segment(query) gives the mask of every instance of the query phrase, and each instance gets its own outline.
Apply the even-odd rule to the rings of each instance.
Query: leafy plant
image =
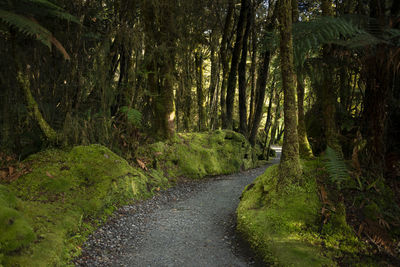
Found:
[[[325,154],[323,158],[324,160],[324,164],[329,174],[331,181],[337,185],[339,190],[340,190],[341,186],[341,183],[349,179],[349,173],[346,165],[342,155],[338,152],[328,146],[325,152]]]
[[[121,106],[121,112],[126,115],[127,121],[135,127],[140,127],[142,124],[142,113],[139,111],[135,109],[131,108],[127,106],[123,106],[122,108]]]

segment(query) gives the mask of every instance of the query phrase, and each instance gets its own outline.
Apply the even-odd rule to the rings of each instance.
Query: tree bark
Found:
[[[253,15],[252,8],[249,8],[248,10],[246,26],[244,34],[243,39],[242,51],[241,58],[238,69],[238,76],[239,98],[239,132],[246,136],[247,136],[247,91],[247,87],[246,82],[247,84],[246,73],[247,58],[248,50],[248,41],[250,33],[250,30],[252,26],[252,17]]]
[[[202,87],[203,80],[203,60],[201,52],[197,52],[195,56],[196,74],[197,101],[198,109],[198,131],[204,131],[206,127],[205,126],[205,111],[204,107],[203,86]]]
[[[232,22],[234,7],[234,1],[230,0],[229,3],[226,17],[225,22],[220,48],[220,61],[222,68],[222,74],[221,93],[220,97],[221,109],[221,124],[222,128],[226,128],[226,97],[227,77],[229,68],[228,61],[228,45],[229,47],[228,35],[232,27]]]
[[[252,40],[252,55],[250,71],[251,83],[251,88],[250,99],[249,110],[248,125],[248,129],[252,130],[252,123],[254,119],[255,99],[256,79],[256,71],[257,51],[257,42],[255,29],[254,24],[254,18],[255,16],[253,15]]]
[[[301,74],[299,72],[297,75],[297,90],[298,112],[298,127],[299,145],[299,149],[300,157],[305,158],[312,158],[313,154],[310,145],[308,141],[305,122],[304,101],[305,88],[304,87],[304,80]]]
[[[284,92],[284,124],[285,132],[283,141],[282,154],[280,164],[280,171],[281,177],[285,182],[289,179],[298,178],[301,174],[301,168],[299,158],[299,148],[297,126],[297,114],[296,95],[294,81],[293,49],[292,32],[292,5],[291,0],[281,0],[279,6],[280,34],[280,46],[282,85]]]
[[[29,77],[25,74],[22,73],[22,71],[18,71],[17,76],[17,80],[23,91],[27,105],[27,109],[33,119],[37,122],[45,137],[49,142],[54,144],[58,142],[59,137],[57,133],[47,122],[44,118],[40,110],[38,105],[31,92],[30,88],[30,84]]]
[[[269,50],[265,50],[263,54],[262,64],[260,68],[258,73],[256,93],[255,106],[254,119],[252,123],[251,131],[249,137],[249,141],[253,147],[256,142],[256,138],[263,113],[263,109],[265,97],[266,86],[268,74],[270,59],[271,54]]]
[[[227,88],[226,105],[226,129],[233,129],[233,115],[235,92],[237,79],[237,75],[239,62],[240,52],[242,48],[245,22],[246,20],[249,7],[249,4],[248,0],[241,0],[241,8],[237,26],[236,40],[232,54],[231,66],[229,75],[228,80]]]

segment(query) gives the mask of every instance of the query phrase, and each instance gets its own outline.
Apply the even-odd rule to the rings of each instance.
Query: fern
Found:
[[[142,113],[139,111],[135,109],[126,106],[122,106],[120,110],[126,117],[128,122],[134,126],[135,127],[140,127],[142,124]]]
[[[293,33],[294,57],[296,66],[302,67],[306,59],[315,52],[318,52],[321,46],[327,44],[336,44],[351,49],[357,49],[369,46],[373,46],[382,43],[399,43],[400,30],[386,28],[382,29],[376,26],[377,22],[370,18],[364,16],[354,15],[347,15],[340,17],[322,17],[309,21],[298,22],[293,25]],[[276,49],[279,44],[278,32],[269,32],[264,36],[263,45],[272,50]]]
[[[339,43],[344,40],[347,40],[349,45],[357,41],[352,39],[362,35],[370,37],[368,33],[350,21],[342,17],[321,17],[311,21],[301,22],[294,24],[293,32],[294,48],[294,55],[296,64],[300,66],[303,64],[306,58],[309,53],[318,49],[324,44]]]
[[[349,179],[349,175],[348,170],[346,166],[345,161],[340,153],[336,151],[328,146],[325,152],[324,159],[324,164],[329,174],[331,181],[337,185],[339,190],[340,190],[341,186],[341,183]]]
[[[36,18],[43,17],[52,17],[77,23],[79,23],[78,19],[72,15],[66,12],[60,7],[53,3],[47,0],[16,0],[12,1],[5,1],[0,3],[0,21],[9,27],[13,27],[26,36],[35,38],[51,49],[52,42],[60,52],[67,58],[70,57],[66,54],[65,50],[57,40],[53,37],[51,32],[36,21]]]
[[[17,28],[21,33],[27,36],[31,37],[35,37],[44,44],[50,48],[51,48],[51,44],[50,39],[52,35],[50,31],[26,17],[10,12],[4,10],[0,10],[0,20],[7,24],[9,26]]]

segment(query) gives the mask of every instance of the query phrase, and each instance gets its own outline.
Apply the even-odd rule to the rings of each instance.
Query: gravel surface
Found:
[[[123,207],[116,212],[113,217],[90,237],[84,246],[81,257],[74,261],[76,266],[214,266],[253,266],[257,263],[240,248],[234,231],[235,225],[235,211],[239,202],[239,198],[244,187],[265,171],[270,164],[263,167],[235,174],[215,177],[200,181],[182,183],[159,194],[148,200]],[[276,159],[273,163],[277,163]]]

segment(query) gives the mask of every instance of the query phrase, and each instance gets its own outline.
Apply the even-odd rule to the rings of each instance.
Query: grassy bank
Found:
[[[253,167],[260,163],[257,159],[256,153],[242,135],[229,131],[218,131],[211,133],[202,133],[178,135],[173,140],[141,147],[136,162],[131,164],[101,145],[80,146],[65,150],[48,150],[31,156],[22,163],[30,169],[28,173],[11,182],[1,182],[0,187],[0,266],[63,266],[68,265],[69,260],[80,252],[80,246],[87,236],[118,207],[129,202],[150,197],[156,192],[171,185],[180,176],[198,179],[210,175],[230,173]]]

